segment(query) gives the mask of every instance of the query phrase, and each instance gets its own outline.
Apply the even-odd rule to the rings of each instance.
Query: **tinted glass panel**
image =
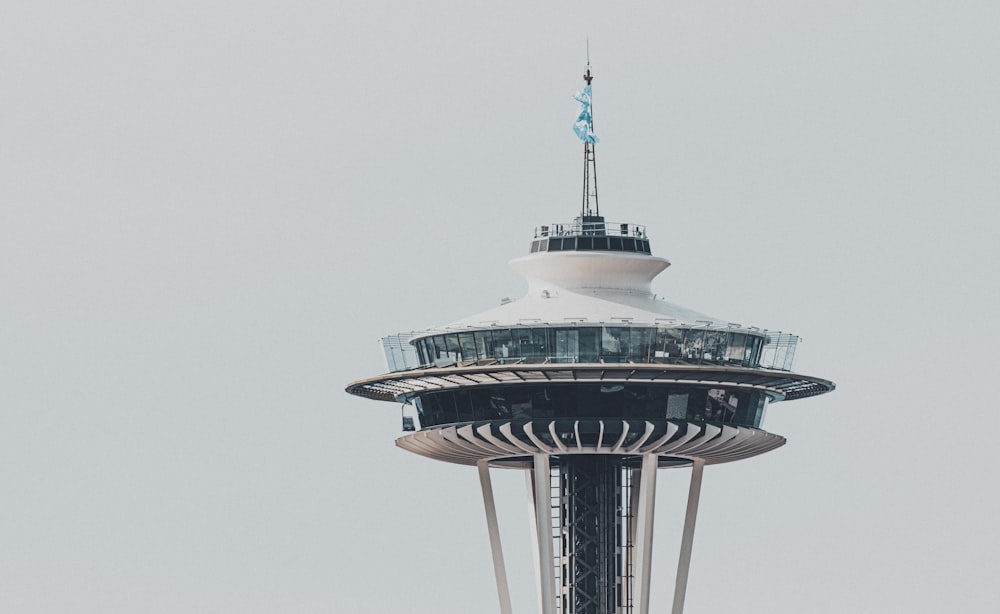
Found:
[[[602,337],[601,357],[607,362],[625,362],[628,356],[629,342],[629,328],[621,327],[604,327]]]
[[[493,329],[493,333],[495,348],[495,356],[502,362],[507,359],[518,356],[513,345],[510,330],[505,328],[499,329]]]
[[[476,360],[476,350],[474,337],[472,333],[460,333],[458,336],[461,352],[462,360],[467,361]]]
[[[476,331],[474,335],[476,342],[476,353],[478,358],[483,359],[489,359],[495,357],[492,331]]]
[[[601,328],[597,327],[584,327],[579,330],[579,342],[580,362],[587,363],[597,363],[600,350]]]
[[[512,387],[486,386],[464,390],[427,393],[416,399],[421,427],[481,420],[588,419],[615,418],[661,420],[667,419],[758,426],[765,406],[765,394],[751,391],[639,384],[594,383],[574,385],[536,385]],[[605,442],[611,436],[606,432]]]
[[[763,339],[757,335],[725,330],[691,329],[667,326],[607,326],[554,327],[543,325],[435,335],[414,341],[413,346],[421,365],[435,364],[441,366],[459,361],[525,359],[531,362],[611,362],[712,364],[749,367],[759,366],[789,370],[798,338],[785,334],[763,352]],[[770,363],[777,358],[782,360],[774,364]],[[758,362],[762,353],[765,360]]]

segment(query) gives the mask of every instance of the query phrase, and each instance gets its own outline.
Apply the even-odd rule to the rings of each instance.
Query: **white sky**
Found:
[[[801,334],[797,370],[836,381],[834,395],[771,407],[764,428],[790,438],[787,447],[753,461],[707,468],[686,611],[794,614],[989,612],[1000,599],[1000,501],[994,464],[1000,257],[995,209],[1000,198],[1000,5],[994,2],[830,2],[593,3],[329,2],[7,2],[0,13],[0,609],[14,613],[460,613],[497,611],[475,470],[425,460],[396,449],[399,407],[348,397],[343,386],[384,369],[377,340],[383,334],[447,323],[524,292],[505,262],[526,252],[534,225],[570,220],[578,208],[582,154],[571,129],[586,45],[590,36],[602,211],[609,219],[647,224],[655,253],[674,262],[653,287],[670,301],[737,322]],[[518,612],[534,607],[522,477],[512,472],[496,477]],[[653,603],[661,613],[669,607],[687,471],[661,472]]]

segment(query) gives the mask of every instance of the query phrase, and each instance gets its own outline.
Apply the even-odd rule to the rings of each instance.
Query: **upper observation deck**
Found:
[[[536,228],[529,252],[590,251],[623,252],[629,253],[651,254],[649,241],[644,226],[627,223],[607,222],[603,216],[596,215],[578,216],[569,224],[560,224],[544,225]]]

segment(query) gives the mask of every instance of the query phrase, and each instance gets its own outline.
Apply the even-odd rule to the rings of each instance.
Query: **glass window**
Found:
[[[746,346],[746,336],[744,333],[730,332],[727,341],[728,341],[724,359],[727,364],[742,364],[744,358]]]
[[[668,397],[667,401],[666,414],[666,419],[686,419],[687,415],[688,399],[688,392],[681,393],[671,393]]]
[[[563,248],[563,238],[549,238],[548,251],[561,251]]]
[[[474,413],[469,390],[459,390],[449,394],[453,397],[455,402],[457,421],[462,422],[469,422],[474,420]]]
[[[551,355],[552,340],[548,337],[553,336],[553,330],[545,326],[541,328],[535,328],[531,330],[532,334],[532,341],[531,345],[535,356],[546,358]]]
[[[613,384],[600,386],[599,402],[600,406],[600,415],[610,417],[622,417],[624,402],[624,386],[619,384]]]
[[[593,250],[593,237],[579,237],[577,240],[577,250]]]
[[[758,394],[756,405],[753,409],[753,414],[754,418],[751,426],[757,427],[762,423],[768,400],[767,396],[763,394]]]
[[[681,357],[684,337],[684,330],[672,327],[659,327],[657,330],[657,335],[654,358],[670,362],[677,360]]]
[[[732,404],[735,408],[734,414],[732,421],[738,424],[752,424],[752,421],[755,416],[751,416],[751,402],[756,400],[755,395],[760,393],[756,393],[745,391],[741,391],[733,394],[737,400]]]
[[[628,357],[630,361],[646,363],[652,362],[653,354],[653,343],[655,330],[644,327],[632,327],[630,337]]]
[[[706,419],[715,421],[731,423],[734,421],[739,404],[739,397],[734,393],[730,393],[723,389],[710,389],[707,394]]]
[[[469,333],[459,333],[458,337],[461,353],[461,359],[464,361],[476,360],[476,353],[475,340],[473,335],[470,331]]]
[[[720,361],[720,353],[724,351],[724,346],[722,342],[725,333],[718,331],[704,331],[704,344],[702,358],[707,361],[716,362]]]
[[[530,404],[532,412],[532,417],[536,419],[541,418],[554,418],[554,404],[549,392],[549,388],[545,387],[532,390],[530,394]]]
[[[699,330],[686,330],[684,341],[682,348],[682,358],[687,361],[700,364],[703,353],[704,346],[703,331]]]
[[[749,352],[750,352],[749,365],[752,366],[757,366],[761,360],[761,353],[763,342],[761,337],[755,336],[751,337]]]
[[[622,237],[608,237],[610,251],[623,251]]]
[[[579,331],[579,342],[580,362],[587,363],[597,363],[600,352],[601,327],[582,327]]]
[[[517,357],[518,354],[512,340],[510,329],[504,328],[493,329],[493,334],[496,356],[502,364],[506,359]]]
[[[476,346],[476,354],[479,359],[490,359],[495,358],[494,352],[494,348],[492,331],[476,331],[474,334]]]
[[[433,342],[433,354],[432,359],[435,364],[442,364],[450,362],[454,362],[452,356],[449,352],[446,343],[444,335],[437,335],[429,339]]]
[[[606,362],[623,362],[627,359],[629,342],[629,329],[626,327],[603,327],[602,331],[601,358]]]
[[[687,419],[694,421],[702,421],[706,420],[705,414],[708,403],[707,389],[691,389],[688,394]]]
[[[457,334],[449,334],[444,336],[447,351],[450,358],[454,361],[461,360],[460,354],[461,352]]]
[[[579,332],[575,329],[557,329],[555,332],[555,351],[554,362],[571,363],[577,362],[579,358]]]
[[[532,334],[530,329],[520,327],[511,329],[513,344],[516,349],[516,356],[521,357],[532,357],[537,355],[532,346]]]
[[[596,237],[592,240],[594,241],[594,249],[597,250],[608,251],[608,241],[607,237]]]
[[[492,420],[497,418],[491,408],[489,391],[481,387],[475,387],[468,390],[474,416],[473,420]]]

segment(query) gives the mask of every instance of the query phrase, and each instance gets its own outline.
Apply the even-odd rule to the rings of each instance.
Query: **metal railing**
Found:
[[[568,224],[556,224],[539,226],[534,229],[534,238],[577,236],[625,236],[641,238],[647,238],[645,225],[602,221],[596,222],[586,222],[578,219]]]

